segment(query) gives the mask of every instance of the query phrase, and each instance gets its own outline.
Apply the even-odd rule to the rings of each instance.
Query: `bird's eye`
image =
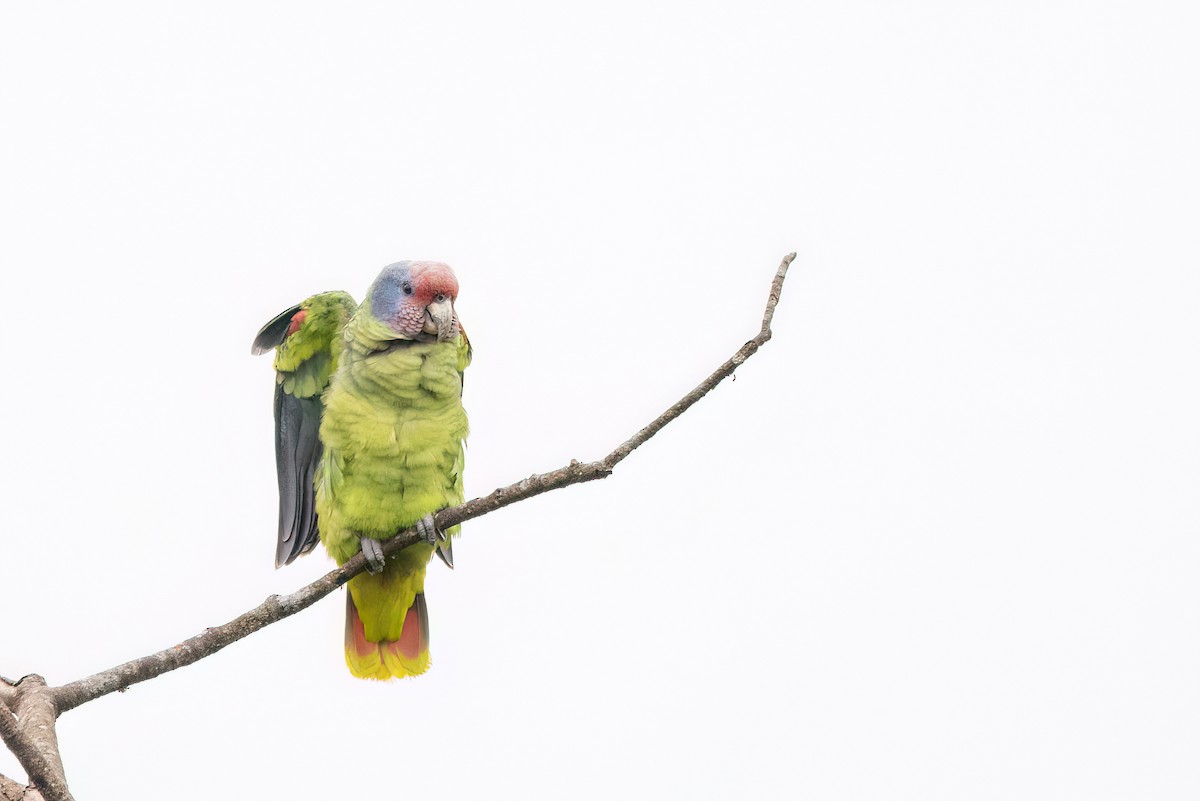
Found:
[[[401,285],[402,291],[407,295],[413,295],[413,287],[411,283],[407,281],[403,281]]]
[[[437,302],[444,302],[446,298],[446,296],[442,293],[438,293],[435,298],[436,303]]]

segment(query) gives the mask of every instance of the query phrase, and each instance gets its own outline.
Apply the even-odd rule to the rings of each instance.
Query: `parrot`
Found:
[[[284,552],[284,511],[306,511],[310,491],[315,517],[303,531],[304,543],[288,540],[287,554],[302,553],[318,539],[339,566],[362,551],[369,570],[349,580],[346,602],[345,658],[352,676],[380,680],[421,675],[429,668],[429,624],[424,589],[425,570],[433,552],[453,568],[451,540],[460,527],[438,532],[432,518],[437,510],[462,503],[467,418],[462,403],[463,374],[472,357],[472,348],[455,312],[459,282],[449,265],[431,261],[402,261],[386,266],[370,287],[361,305],[349,311],[336,344],[323,327],[312,339],[326,338],[333,372],[318,371],[328,385],[316,393],[317,436],[306,418],[294,451],[316,467],[294,484],[285,483],[286,460],[278,459],[280,490],[298,496],[287,502],[281,497],[280,552]],[[281,355],[292,350],[291,337],[303,337],[310,314],[294,322],[304,303],[267,324],[254,342],[256,348],[276,347],[276,371],[293,363]],[[415,525],[424,539],[385,559],[379,543]],[[278,443],[286,440],[277,410]],[[277,393],[276,410],[292,402]]]
[[[322,397],[336,368],[343,346],[342,339],[344,326],[358,305],[347,292],[335,291],[315,295],[279,314],[260,330],[252,345],[252,354],[259,355],[275,348],[274,367],[277,373],[274,406],[276,430],[275,449],[280,506],[275,564],[277,568],[312,550],[318,540],[314,478],[323,453],[318,434],[323,408]]]

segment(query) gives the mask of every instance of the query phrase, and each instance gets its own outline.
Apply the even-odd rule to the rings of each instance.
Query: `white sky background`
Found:
[[[466,489],[471,497],[574,458],[597,459],[685,392],[755,332],[771,275],[785,252],[799,250],[776,320],[776,339],[726,384],[624,463],[608,481],[561,491],[467,524],[454,573],[430,566],[434,669],[419,680],[384,685],[351,680],[343,664],[341,594],[196,665],[80,708],[59,721],[67,774],[77,798],[701,798],[924,799],[1195,798],[1200,791],[1200,382],[1197,375],[1200,188],[1200,12],[1190,3],[467,4],[394,4],[9,4],[0,17],[0,146],[5,365],[0,673],[65,682],[175,643],[327,571],[323,552],[276,572],[270,363],[248,355],[254,332],[274,314],[314,292],[343,287],[360,298],[380,267],[402,258],[441,258],[458,269],[461,315],[477,349],[465,393],[472,424]],[[6,752],[0,773],[24,777]]]

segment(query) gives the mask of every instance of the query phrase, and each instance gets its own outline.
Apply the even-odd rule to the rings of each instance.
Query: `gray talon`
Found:
[[[416,528],[423,539],[428,543],[432,545],[437,545],[439,539],[444,541],[446,538],[445,534],[436,528],[432,514],[428,514],[416,522]]]
[[[385,564],[385,559],[380,542],[372,538],[366,537],[361,537],[361,550],[368,564],[367,571],[372,574],[377,574],[383,571]]]
[[[439,557],[449,568],[453,569],[454,565],[452,547],[450,539],[444,532],[436,527],[433,514],[428,514],[416,522],[416,528],[424,540],[428,543],[435,546],[435,551]]]

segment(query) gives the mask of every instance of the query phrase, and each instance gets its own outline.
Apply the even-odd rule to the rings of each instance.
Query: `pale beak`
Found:
[[[432,302],[426,308],[426,318],[424,326],[424,332],[436,336],[439,341],[450,341],[458,334],[452,299],[447,297],[442,300]]]

